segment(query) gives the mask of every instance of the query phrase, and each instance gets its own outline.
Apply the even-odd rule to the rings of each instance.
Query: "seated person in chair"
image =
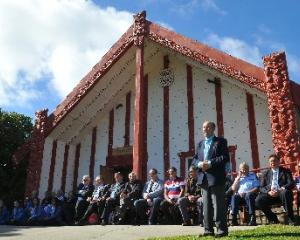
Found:
[[[75,220],[76,222],[80,220],[85,212],[89,204],[89,203],[87,200],[88,197],[92,197],[91,196],[94,190],[94,186],[92,185],[90,177],[88,175],[84,175],[82,178],[82,181],[79,185],[77,189],[77,201],[75,207]]]
[[[161,203],[160,207],[163,214],[164,220],[165,218],[165,223],[170,223],[174,224],[177,223],[176,208],[173,207],[178,207],[178,200],[182,197],[184,196],[185,186],[185,182],[181,178],[177,176],[177,170],[175,167],[171,167],[168,171],[169,177],[169,179],[165,181],[164,188],[164,199]]]
[[[104,225],[108,224],[110,214],[116,207],[120,205],[120,195],[124,188],[125,184],[124,180],[123,182],[123,177],[121,173],[119,172],[118,172],[114,174],[115,184],[112,184],[108,191],[108,198],[106,198],[105,203],[104,209],[101,217],[102,221],[102,225]]]
[[[196,206],[198,214],[198,218],[199,224],[203,224],[203,209],[201,195],[201,190],[200,185],[197,184],[197,168],[193,166],[191,166],[189,170],[189,176],[186,180],[186,188],[185,197],[181,197],[178,201],[179,208],[183,219],[183,223],[182,224],[183,226],[187,226],[191,225],[190,217],[188,213],[188,207],[195,206]]]
[[[139,199],[141,198],[143,185],[142,187],[142,181],[137,180],[136,174],[134,172],[130,172],[128,176],[129,180],[125,185],[123,190],[120,195],[120,214],[119,223],[129,223],[130,220],[134,219],[134,202]],[[130,213],[132,217],[130,218]]]
[[[250,218],[248,225],[252,226],[256,226],[255,205],[255,199],[257,195],[260,184],[258,179],[255,173],[249,172],[249,165],[244,162],[239,165],[239,172],[237,176],[234,181],[233,185],[231,187],[233,194],[231,198],[232,225],[235,226],[239,225],[237,221],[237,216],[239,209],[240,204],[246,204]]]
[[[163,191],[164,185],[163,181],[158,178],[158,173],[157,169],[153,168],[149,171],[150,180],[145,184],[143,191],[143,199],[135,200],[134,204],[136,211],[136,223],[138,224],[145,223],[147,218],[147,214],[146,213],[149,206],[150,209],[148,224],[153,225],[157,224],[157,218],[160,204],[163,199]]]
[[[105,205],[105,201],[106,199],[109,186],[104,183],[104,181],[103,177],[99,176],[98,175],[95,179],[95,189],[91,197],[90,196],[87,200],[89,203],[89,205],[83,216],[79,221],[79,225],[83,225],[87,223],[88,219],[92,213],[97,213],[98,217],[100,217],[101,216]]]
[[[271,207],[273,204],[280,203],[282,204],[288,217],[288,223],[291,225],[296,225],[296,224],[293,212],[293,193],[292,191],[295,186],[291,171],[288,169],[280,167],[280,160],[278,156],[273,154],[268,157],[270,169],[264,172],[262,178],[261,183],[260,192],[256,199],[256,207],[262,210],[270,223],[280,223],[275,213],[271,212]]]

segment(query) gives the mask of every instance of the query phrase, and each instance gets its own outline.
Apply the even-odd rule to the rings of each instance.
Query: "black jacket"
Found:
[[[123,193],[127,194],[130,199],[140,199],[142,196],[142,192],[143,188],[142,183],[138,180],[137,180],[133,182],[128,182],[126,183],[124,188]]]
[[[186,185],[185,192],[185,196],[191,196],[189,195],[198,196],[200,197],[201,195],[201,189],[200,185],[197,184],[197,178],[195,179],[190,177],[186,179]]]
[[[279,167],[278,182],[279,187],[283,187],[286,189],[291,190],[295,187],[295,183],[293,179],[292,174],[290,170],[282,167]],[[272,169],[269,169],[264,172],[262,177],[261,180],[260,192],[266,193],[270,191],[273,177],[273,174]]]
[[[208,186],[221,185],[225,185],[225,179],[226,175],[225,170],[225,165],[229,160],[229,153],[227,144],[227,140],[221,137],[217,137],[215,136],[212,141],[211,147],[208,152],[209,159],[206,160],[211,161],[211,167],[204,173],[200,168],[198,174],[198,184],[202,184],[203,179],[205,174],[207,176]],[[196,154],[194,157],[192,164],[196,167],[198,167],[198,163],[205,160],[204,157],[204,145],[205,141],[201,140],[197,147]]]

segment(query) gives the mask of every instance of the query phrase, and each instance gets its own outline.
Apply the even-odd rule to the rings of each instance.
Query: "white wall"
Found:
[[[76,146],[75,146],[71,144],[70,143],[69,147],[67,169],[66,180],[65,191],[68,192],[72,190],[73,188],[73,180],[74,172],[75,158]]]
[[[152,63],[147,69],[148,77],[148,112],[147,135],[148,161],[147,168],[148,169],[155,167],[159,172],[159,176],[162,180],[164,176],[163,141],[163,89],[159,82],[159,71],[162,70],[162,55],[159,55]]]
[[[122,147],[124,146],[125,125],[125,121],[126,105],[126,96],[122,96],[119,101],[115,104],[114,113],[114,120],[113,139],[113,148]],[[119,107],[117,110],[116,106],[120,104],[122,104],[122,107]]]
[[[83,175],[89,175],[90,156],[91,152],[92,135],[92,131],[90,131],[87,135],[83,137],[81,144],[80,154],[79,163],[78,176],[77,183],[80,183]]]
[[[264,167],[268,165],[267,159],[269,155],[273,153],[274,151],[272,141],[272,134],[268,108],[267,101],[266,99],[263,99],[257,96],[253,95],[253,99],[255,112],[256,124],[257,136],[257,140],[259,153],[260,167]]]
[[[65,143],[61,141],[57,141],[56,157],[55,162],[54,174],[53,181],[53,188],[52,188],[55,192],[61,188],[61,181],[63,165],[64,157]]]
[[[240,163],[246,161],[249,165],[252,169],[252,158],[249,127],[248,120],[248,114],[246,98],[246,92],[242,89],[225,81],[222,81],[222,96],[223,110],[224,132],[224,136],[228,141],[228,145],[237,145],[236,158],[236,163],[238,168]]]
[[[207,79],[212,79],[215,77],[210,74],[197,67],[192,67],[193,77],[193,85],[194,107],[194,116],[195,138],[195,143],[197,147],[199,140],[203,138],[202,132],[202,128],[203,122],[207,120],[212,121],[216,123],[216,108],[215,89],[215,85],[207,81]]]
[[[188,134],[188,120],[187,97],[187,81],[186,64],[183,62],[178,60],[174,57],[170,57],[170,68],[174,69],[174,74],[175,78],[174,83],[170,85],[169,90],[169,124],[170,122],[169,130],[170,162],[170,166],[176,167],[179,176],[181,175],[180,170],[180,159],[178,156],[178,152],[184,152],[189,150]]]
[[[109,118],[109,114],[106,114],[104,117],[99,120],[99,124],[97,126],[97,137],[96,146],[95,161],[94,176],[96,176],[100,174],[100,165],[106,165],[106,160],[108,149],[108,136]]]
[[[45,191],[47,190],[48,186],[48,182],[50,167],[51,162],[52,150],[53,139],[48,137],[45,140],[44,149],[43,153],[42,166],[40,178],[39,191],[39,198],[44,198]]]

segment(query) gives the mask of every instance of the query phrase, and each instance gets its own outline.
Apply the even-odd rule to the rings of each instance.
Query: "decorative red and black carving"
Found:
[[[135,101],[134,124],[134,129],[133,152],[133,170],[137,175],[138,179],[144,180],[146,177],[143,167],[147,161],[147,141],[145,141],[146,137],[147,121],[147,94],[145,89],[147,88],[147,84],[148,76],[144,77],[144,48],[143,44],[136,47],[136,67],[135,90]]]
[[[271,123],[273,144],[275,151],[284,163],[290,163],[296,161],[299,163],[300,153],[300,147],[296,129],[296,118],[294,101],[293,101],[290,88],[290,84],[285,53],[281,52],[279,53],[274,53],[263,58],[266,81],[266,90],[268,101],[269,112]],[[297,174],[294,164],[290,167],[294,174]]]
[[[32,135],[30,143],[30,156],[27,171],[26,187],[25,196],[30,196],[31,192],[39,190],[40,177],[42,165],[43,152],[44,148],[45,139],[45,135],[49,128],[49,125],[47,120],[48,114],[48,109],[42,109],[44,110],[37,111],[35,115],[36,115],[35,126]]]
[[[255,66],[216,50],[209,47],[198,42],[194,41],[176,33],[162,28],[156,24],[149,22],[149,29],[148,38],[153,41],[158,43],[196,61],[204,65],[223,73],[228,76],[238,80],[243,83],[250,85],[252,87],[264,92],[265,88],[263,80],[262,81],[263,77],[261,68]]]
[[[70,148],[69,144],[67,144],[65,145],[64,154],[63,168],[62,171],[61,185],[61,189],[64,193],[65,192],[66,178],[67,172],[68,162],[69,150],[69,146]]]
[[[188,112],[188,122],[189,150],[186,152],[182,152],[178,153],[178,155],[180,159],[180,173],[181,177],[185,178],[186,172],[186,158],[189,157],[193,157],[195,153],[195,148],[194,121],[194,110],[193,89],[193,77],[192,68],[190,65],[186,65],[187,79],[187,92]]]
[[[258,148],[257,136],[256,123],[255,112],[253,99],[253,95],[247,92],[246,94],[247,106],[248,118],[250,137],[251,148],[252,158],[253,168],[256,169],[260,167],[259,153]]]
[[[97,127],[94,127],[92,133],[92,139],[91,150],[90,161],[89,170],[89,174],[92,180],[94,177],[94,171],[95,161],[96,145],[97,131]]]
[[[80,153],[81,145],[80,143],[76,145],[75,158],[74,165],[73,182],[73,190],[75,191],[77,188],[78,170],[79,166]]]
[[[223,137],[224,135],[224,131],[223,116],[222,99],[221,85],[221,81],[219,78],[215,78],[215,91],[216,105],[217,123],[218,135],[219,137]]]
[[[54,140],[52,145],[52,149],[51,160],[49,173],[48,182],[48,187],[47,191],[52,191],[53,185],[53,181],[55,168],[56,160],[57,141],[58,140]]]
[[[109,121],[108,138],[108,154],[107,158],[106,165],[108,165],[109,156],[110,157],[112,156],[113,144],[113,139],[114,123],[114,110],[113,108],[110,112],[109,117]]]
[[[147,28],[147,24],[148,24],[146,20],[146,11],[142,11],[142,12],[135,15],[134,16],[133,33],[133,37],[134,45],[138,46],[142,46],[144,42],[145,36],[146,36],[148,31]]]
[[[112,47],[109,52],[104,55],[100,61],[93,68],[79,83],[74,89],[66,98],[56,109],[51,116],[52,120],[51,127],[47,134],[49,134],[55,127],[58,123],[62,121],[65,117],[89,92],[97,82],[101,80],[101,79],[110,69],[127,51],[133,44],[133,37],[132,35],[133,29],[132,25]]]
[[[124,145],[125,147],[129,146],[130,142],[130,123],[131,107],[131,92],[128,92],[126,96],[126,104],[125,121],[125,128]]]

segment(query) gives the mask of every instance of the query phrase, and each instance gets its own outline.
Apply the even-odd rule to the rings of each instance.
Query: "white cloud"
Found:
[[[287,60],[288,70],[290,74],[290,78],[293,80],[298,82],[299,84],[300,82],[300,58],[295,56],[295,55],[290,54],[292,55],[287,54]]]
[[[110,47],[127,29],[133,21],[131,13],[117,10],[111,7],[101,8],[91,1],[81,0],[70,1],[66,0],[25,0],[21,1],[1,0],[0,5],[0,99],[0,106],[9,106],[28,103],[39,98],[41,89],[37,85],[52,86],[60,97],[66,96],[80,79],[87,73]]]
[[[251,45],[244,41],[236,38],[228,37],[221,37],[216,34],[212,33],[208,35],[208,36],[205,40],[205,42],[209,45],[217,48],[235,57],[242,59],[256,65],[262,66],[262,61],[261,59],[262,55],[260,50],[258,46],[254,45]]]
[[[183,17],[188,17],[196,11],[200,9],[201,11],[201,9],[205,11],[212,11],[220,15],[226,15],[227,13],[226,11],[222,9],[216,4],[215,0],[191,0],[181,5],[177,3],[170,9],[174,12],[178,14]]]
[[[226,15],[227,13],[226,11],[222,9],[216,4],[215,0],[201,0],[201,4],[202,8],[204,8],[206,10],[212,10],[221,15]]]

